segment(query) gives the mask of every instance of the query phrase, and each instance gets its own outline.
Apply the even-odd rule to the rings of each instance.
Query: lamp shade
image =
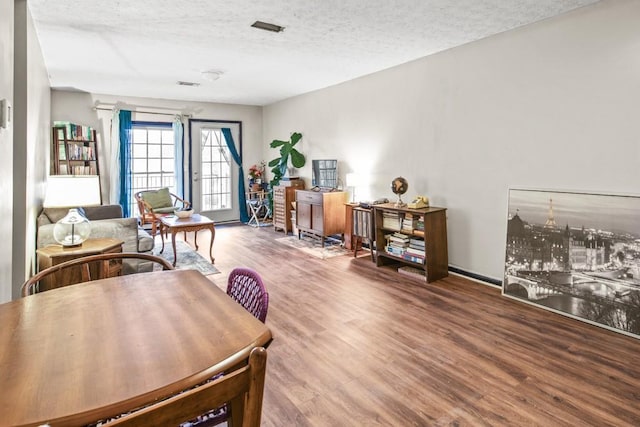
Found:
[[[360,177],[357,173],[347,173],[346,176],[346,185],[349,187],[356,187],[360,185],[361,178]]]
[[[43,203],[43,207],[69,207],[96,206],[101,204],[99,176],[95,175],[78,176],[66,175],[53,175],[48,178],[45,199]]]

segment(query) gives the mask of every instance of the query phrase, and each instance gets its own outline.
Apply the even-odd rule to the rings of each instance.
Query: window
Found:
[[[223,139],[224,137],[220,129],[201,129],[201,180],[202,184],[201,193],[201,209],[204,211],[211,211],[232,208],[231,169],[231,155]]]
[[[170,192],[176,194],[175,183],[175,161],[174,133],[170,123],[138,123],[134,122],[132,132],[132,158],[131,162],[132,188],[131,213],[137,213],[137,206],[132,195],[141,190],[156,189],[168,187]]]

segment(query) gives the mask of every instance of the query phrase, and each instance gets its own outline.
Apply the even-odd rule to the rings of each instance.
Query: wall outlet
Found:
[[[11,105],[7,99],[2,99],[0,102],[0,128],[8,128],[11,122],[12,118],[11,119],[12,110]]]

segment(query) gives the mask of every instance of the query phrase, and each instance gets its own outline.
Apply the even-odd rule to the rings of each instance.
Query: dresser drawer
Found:
[[[285,197],[285,188],[280,186],[275,186],[273,192],[274,200],[283,201],[284,201]]]
[[[314,204],[322,204],[323,198],[323,193],[319,192],[308,191],[304,191],[296,190],[296,202],[304,202]]]

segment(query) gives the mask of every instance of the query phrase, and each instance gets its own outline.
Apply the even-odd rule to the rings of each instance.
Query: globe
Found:
[[[404,206],[406,205],[402,202],[401,195],[405,194],[408,189],[408,183],[406,179],[402,177],[397,177],[393,179],[391,185],[391,189],[394,194],[398,195],[398,200],[396,206]]]
[[[408,188],[408,183],[405,178],[401,177],[398,177],[393,179],[391,186],[391,188],[394,194],[400,195],[405,194]]]

